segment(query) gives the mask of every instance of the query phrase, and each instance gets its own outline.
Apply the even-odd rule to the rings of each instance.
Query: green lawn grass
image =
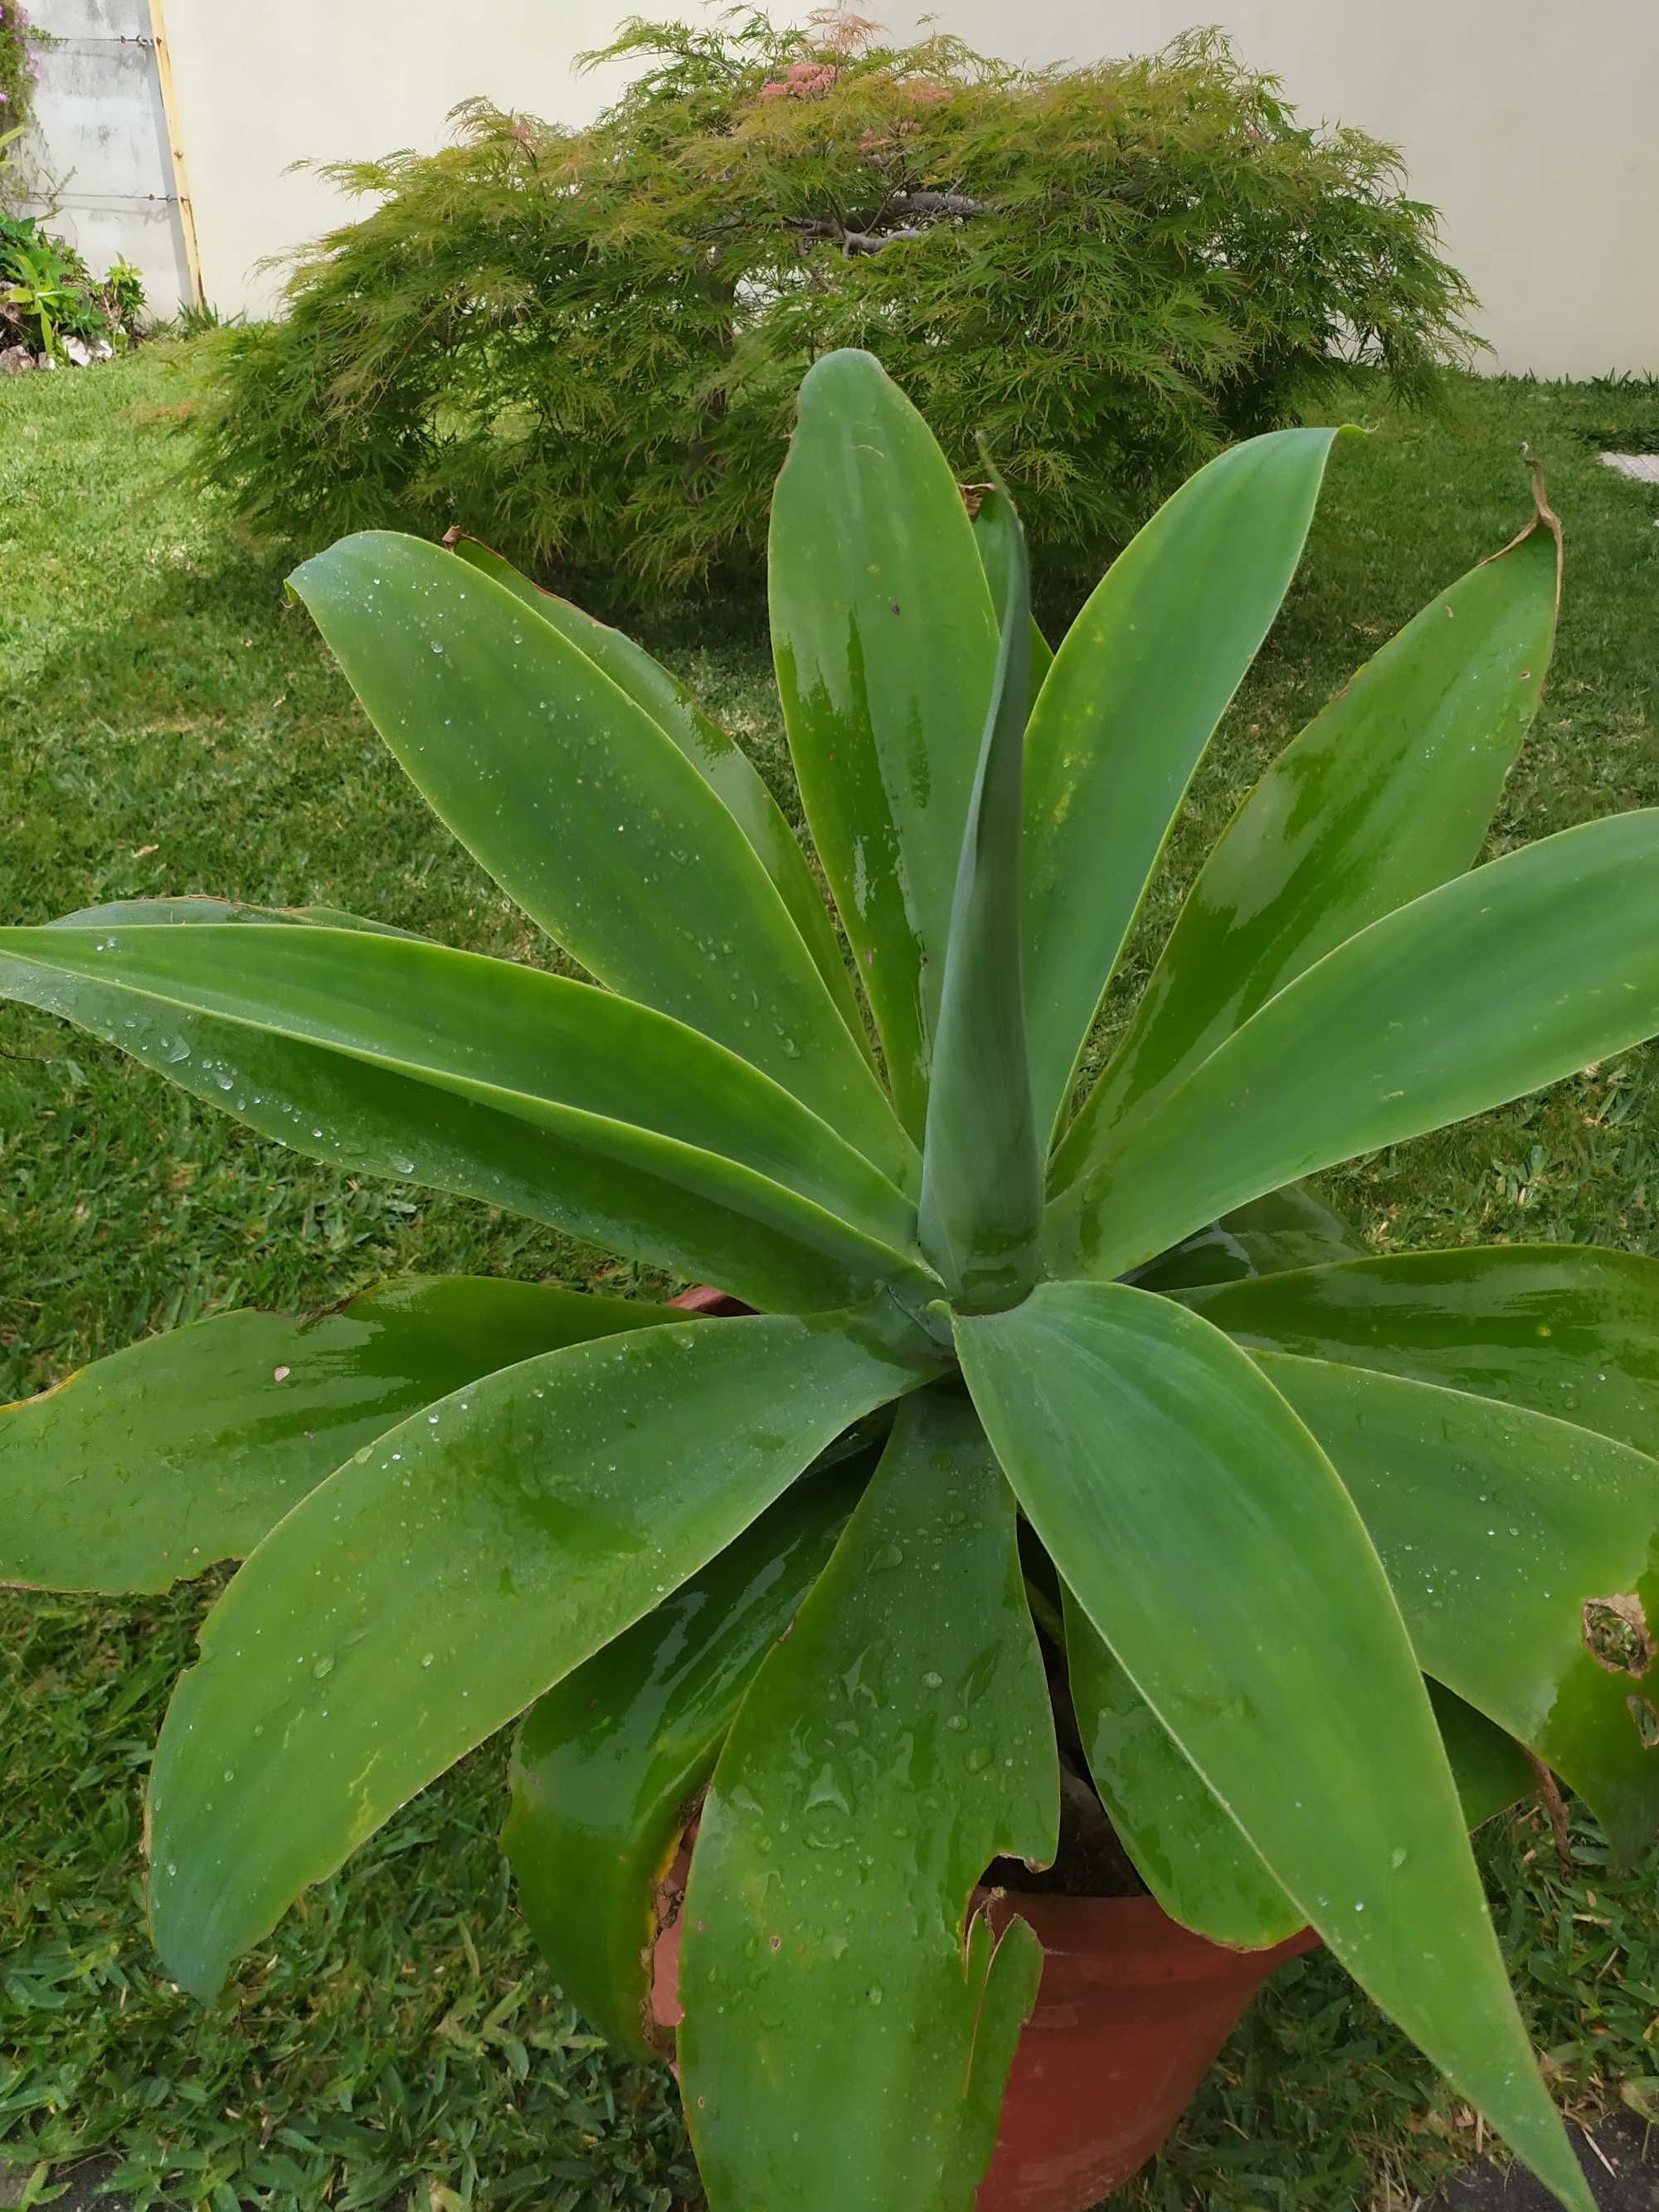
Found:
[[[192,1589],[164,1601],[120,1603],[0,1593],[0,2159],[33,2175],[42,2202],[61,2161],[110,2152],[141,2203],[665,2208],[696,2192],[671,2088],[599,2046],[531,1950],[494,1846],[504,1752],[491,1745],[419,1800],[287,1920],[213,2013],[194,2008],[161,1977],[143,1929],[139,1836],[148,1752],[208,1593]],[[535,936],[427,814],[359,714],[280,579],[297,549],[250,544],[221,509],[182,487],[165,416],[188,398],[188,356],[163,349],[93,374],[0,380],[0,912],[40,921],[100,899],[202,890],[264,902],[332,902],[479,949],[541,958]],[[1201,852],[1259,768],[1394,627],[1526,518],[1522,441],[1543,456],[1568,532],[1568,584],[1559,655],[1538,729],[1509,787],[1496,835],[1500,848],[1611,809],[1659,802],[1659,496],[1598,466],[1595,447],[1653,437],[1659,415],[1653,390],[1464,383],[1443,420],[1396,419],[1368,392],[1377,434],[1340,447],[1308,558],[1285,615],[1205,766],[1125,969],[1133,985]],[[205,1113],[148,1074],[40,1018],[0,1007],[0,1399],[27,1393],[141,1334],[235,1304],[319,1305],[396,1271],[465,1267],[653,1291],[665,1285],[481,1206],[316,1168]],[[1407,2206],[1476,2142],[1469,2116],[1326,1960],[1281,1975],[1232,2045],[1171,2151],[1128,2197],[1145,2208]],[[1328,1182],[1379,1247],[1543,1236],[1659,1251],[1659,1055],[1638,1052],[1481,1121],[1355,1164]],[[1582,2114],[1659,2094],[1659,1919],[1651,1872],[1609,1874],[1594,1828],[1578,1826],[1572,1877],[1559,1877],[1536,1814],[1504,1822],[1482,1845],[1516,1980],[1565,2100]],[[787,795],[787,772],[755,611],[737,610],[711,637],[678,625],[656,641]]]

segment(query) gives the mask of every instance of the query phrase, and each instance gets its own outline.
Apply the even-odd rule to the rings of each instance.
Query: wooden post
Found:
[[[194,304],[199,307],[206,305],[197,233],[164,15],[164,0],[149,0],[151,29],[160,88],[173,166],[173,180],[188,276]]]

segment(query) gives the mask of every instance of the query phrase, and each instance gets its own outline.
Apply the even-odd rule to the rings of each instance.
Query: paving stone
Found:
[[[1600,2212],[1659,2212],[1659,2130],[1651,2130],[1634,2115],[1620,2112],[1596,2130],[1594,2148],[1576,2129],[1571,2132],[1579,2159]],[[1427,2212],[1560,2212],[1555,2199],[1535,2179],[1517,2166],[1503,2172],[1485,2162],[1468,2172],[1455,2178],[1432,2200]],[[1646,2142],[1650,2132],[1656,2137],[1651,2147]]]
[[[78,2166],[53,2170],[50,2185],[65,2189],[65,2193],[52,2199],[53,2212],[124,2212],[129,2200],[100,2191],[118,2163],[113,2158],[97,2158],[81,2162]],[[20,2205],[33,2168],[27,2165],[0,2163],[0,2209]]]

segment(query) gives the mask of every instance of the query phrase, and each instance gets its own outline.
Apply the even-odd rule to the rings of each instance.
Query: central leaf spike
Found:
[[[1016,1304],[1030,1291],[1038,1274],[1043,1175],[1033,1110],[1022,963],[1020,867],[1024,740],[1030,702],[1031,649],[1029,558],[1018,516],[1000,482],[992,495],[1006,507],[1008,568],[1000,651],[955,883],[926,1121],[919,1234],[923,1250],[944,1279],[960,1311],[993,1311]]]

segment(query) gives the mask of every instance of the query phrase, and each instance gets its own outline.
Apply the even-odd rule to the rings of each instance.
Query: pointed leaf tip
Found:
[[[1243,1352],[1172,1303],[1121,1284],[1044,1283],[1012,1312],[957,1321],[963,1376],[1010,1484],[1068,1588],[1161,1722],[1343,1964],[1570,2206],[1580,2203],[1583,2185],[1510,1990],[1442,1744],[1399,1610],[1359,1515],[1311,1434]],[[1277,1615],[1297,1623],[1293,1638],[1261,1632],[1267,1599]]]
[[[1156,514],[1109,568],[1058,647],[1030,724],[1026,764],[1025,963],[1030,988],[1033,1077],[1038,1120],[1046,1137],[1064,1116],[1077,1060],[1187,786],[1224,709],[1274,619],[1300,557],[1335,431],[1322,428],[1277,431],[1235,446],[1198,472]]]
[[[919,412],[870,355],[843,349],[817,362],[801,387],[797,425],[775,495],[769,534],[769,586],[773,647],[789,745],[808,822],[876,1018],[895,1102],[907,1129],[921,1135],[956,872],[997,652],[997,626],[988,586],[953,471]]]
[[[1042,1198],[1041,1156],[1034,1117],[1022,963],[1020,877],[1023,757],[1030,696],[1031,647],[1029,564],[1023,529],[1000,483],[996,491],[1006,509],[1006,593],[994,680],[958,860],[927,1120],[920,1219],[921,1242],[965,1310],[1011,1304],[1036,1280]]]

